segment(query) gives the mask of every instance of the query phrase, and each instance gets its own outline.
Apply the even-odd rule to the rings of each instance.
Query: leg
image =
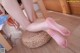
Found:
[[[61,36],[59,36],[61,35],[57,33],[51,29],[47,26],[47,22],[45,21],[43,22],[38,23],[38,22],[30,24],[27,28],[28,31],[34,32],[41,31],[42,30],[46,32],[56,41],[58,45],[64,48],[67,47],[67,42],[66,44],[67,40],[66,40]],[[54,29],[56,30],[55,27]]]
[[[27,26],[26,30],[33,32],[42,31],[40,30],[45,30],[49,29],[45,23],[45,19],[39,20],[41,19],[37,19],[35,22]]]
[[[28,13],[29,19],[32,23],[36,18],[36,15],[33,7],[33,3],[32,0],[22,0],[22,2],[26,11],[27,15]]]
[[[55,22],[52,18],[46,18],[46,21],[40,22],[39,23],[37,22],[30,24],[26,29],[29,31],[33,31],[34,32],[44,30],[44,31],[50,29],[60,32],[62,35],[70,35],[70,31],[64,27]]]
[[[27,19],[20,8],[19,4],[18,4],[17,0],[2,0],[2,4],[5,9],[12,17],[13,18],[25,29],[26,27],[29,23],[28,19]]]
[[[63,35],[70,35],[70,31],[68,29],[61,25],[57,23],[51,18],[47,18],[46,20],[47,26],[51,29],[55,30],[59,32]]]
[[[46,30],[47,33],[55,40],[58,45],[64,48],[67,47],[67,40],[65,39],[61,36],[59,36],[61,35],[52,30]]]

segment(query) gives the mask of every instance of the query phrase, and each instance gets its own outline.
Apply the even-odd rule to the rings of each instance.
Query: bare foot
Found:
[[[47,24],[49,28],[59,32],[63,35],[67,35],[66,36],[70,35],[70,31],[66,28],[62,26],[57,23],[51,18],[47,18],[46,21],[46,23],[49,23]]]
[[[60,36],[61,35],[52,30],[47,30],[46,32],[55,40],[57,44],[63,48],[66,48],[67,46],[67,41],[68,40],[64,39],[64,37]]]

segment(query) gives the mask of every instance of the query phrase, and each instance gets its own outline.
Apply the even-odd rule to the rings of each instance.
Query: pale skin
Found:
[[[48,17],[42,21],[40,20],[39,19],[37,23],[36,19],[37,21],[36,16],[33,8],[33,4],[32,0],[22,0],[23,6],[24,4],[24,10],[25,8],[27,15],[28,13],[28,17],[25,16],[22,11],[17,1],[15,0],[2,0],[2,4],[6,11],[19,23],[23,28],[24,29],[29,31],[32,32],[45,31],[46,32],[55,40],[58,45],[64,48],[67,46],[67,42],[65,38],[64,40],[64,36],[63,38],[60,34],[57,33],[60,33],[65,36],[66,36],[70,35],[70,31],[66,28],[62,26],[57,23],[50,17]],[[40,21],[40,22],[39,23],[39,21]],[[33,23],[30,23],[31,22]],[[55,32],[56,31],[58,32]]]
[[[18,23],[25,29],[27,25],[31,24],[30,23],[27,17],[26,18],[22,11],[17,1],[15,0],[2,0],[2,4],[6,10]]]

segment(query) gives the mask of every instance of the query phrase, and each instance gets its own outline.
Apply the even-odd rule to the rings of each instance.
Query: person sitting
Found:
[[[22,3],[24,7],[25,11],[28,16],[28,17],[25,16],[20,6],[17,1],[18,0],[2,0],[1,4],[2,4],[6,11],[7,11],[9,15],[11,15],[13,19],[14,19],[22,26],[23,30],[27,30],[31,32],[45,31],[46,32],[56,41],[59,46],[60,44],[60,46],[65,48],[66,46],[67,48],[67,40],[62,36],[69,36],[70,35],[70,31],[68,29],[61,25],[55,22],[55,20],[50,17],[45,18],[47,19],[42,19],[43,21],[37,19],[37,18],[34,11],[33,4],[32,0],[21,0]],[[60,33],[63,35],[58,34]]]

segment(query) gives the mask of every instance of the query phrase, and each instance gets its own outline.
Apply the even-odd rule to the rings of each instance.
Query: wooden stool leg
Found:
[[[62,10],[64,14],[69,13],[70,13],[70,10],[68,4],[66,0],[59,0],[60,2],[60,4],[62,8]]]
[[[46,19],[48,16],[47,11],[42,0],[38,0],[38,4],[42,13],[43,13],[43,15]]]
[[[0,32],[0,44],[3,45],[3,48],[4,46],[6,50],[8,51],[13,48],[11,46],[2,35]]]

